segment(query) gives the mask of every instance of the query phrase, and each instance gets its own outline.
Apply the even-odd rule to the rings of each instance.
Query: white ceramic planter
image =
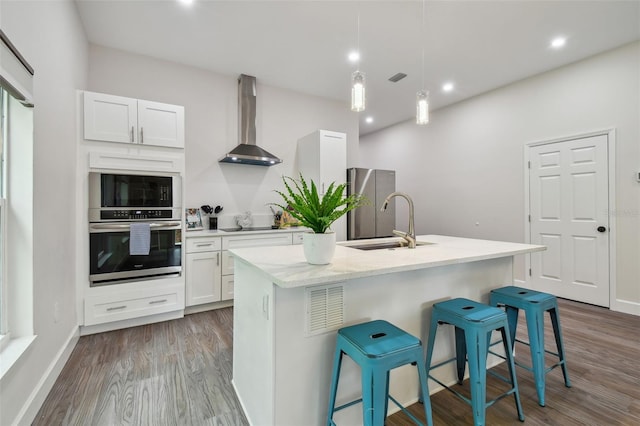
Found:
[[[328,232],[323,234],[309,233],[303,234],[303,246],[305,257],[308,263],[316,265],[324,265],[330,263],[334,255],[336,243],[336,236],[335,232]]]

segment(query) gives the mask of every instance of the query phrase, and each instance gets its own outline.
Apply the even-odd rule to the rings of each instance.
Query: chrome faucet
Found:
[[[389,201],[394,197],[398,196],[402,197],[406,199],[409,205],[409,228],[407,233],[401,232],[402,231],[393,230],[393,234],[401,237],[406,240],[408,244],[408,248],[412,249],[416,247],[416,239],[414,223],[414,205],[412,200],[407,194],[400,192],[394,192],[389,194],[384,201],[380,211],[385,211],[387,207]]]

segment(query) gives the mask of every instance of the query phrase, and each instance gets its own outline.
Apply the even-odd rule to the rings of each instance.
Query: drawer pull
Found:
[[[211,243],[201,243],[196,245],[198,246],[196,247],[206,247],[214,245]]]
[[[126,308],[128,306],[124,305],[120,305],[122,306],[110,307],[106,309],[108,312],[111,311],[121,310]]]
[[[160,299],[162,300],[158,300],[150,301],[149,304],[156,304],[163,303],[167,302],[167,299]]]

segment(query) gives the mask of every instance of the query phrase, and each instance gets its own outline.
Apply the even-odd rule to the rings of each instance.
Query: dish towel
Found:
[[[130,225],[130,236],[129,245],[130,255],[149,255],[150,249],[150,223],[134,223]]]

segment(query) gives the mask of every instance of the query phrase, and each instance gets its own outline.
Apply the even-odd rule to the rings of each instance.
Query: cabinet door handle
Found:
[[[131,127],[130,138],[130,142],[133,143],[134,141],[134,126]]]
[[[220,264],[220,254],[218,251],[217,256],[217,266],[221,265]]]
[[[167,302],[167,299],[160,299],[162,300],[158,300],[150,301],[149,304],[156,304],[163,303]]]
[[[143,127],[141,127],[140,130],[140,143],[144,143],[144,138]]]
[[[124,305],[120,305],[122,306],[110,307],[106,309],[108,312],[113,311],[125,309],[128,306]]]

